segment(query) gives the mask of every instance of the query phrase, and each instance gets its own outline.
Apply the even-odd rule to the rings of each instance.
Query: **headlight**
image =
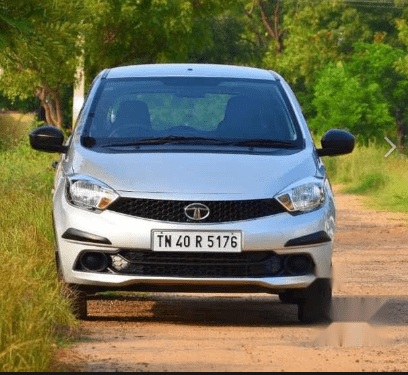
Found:
[[[67,198],[70,203],[81,208],[93,211],[98,210],[104,210],[120,196],[111,188],[99,181],[86,176],[71,176],[68,178],[67,191]]]
[[[286,188],[274,197],[289,211],[294,212],[298,211],[301,212],[305,212],[313,210],[323,205],[325,198],[324,180],[314,179],[307,179],[295,183]]]

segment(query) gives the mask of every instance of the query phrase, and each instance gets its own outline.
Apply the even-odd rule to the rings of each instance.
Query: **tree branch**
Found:
[[[265,4],[263,1],[259,1],[259,5],[261,14],[261,18],[263,23],[271,37],[276,38],[274,29],[273,29],[272,25],[268,16],[265,8]]]
[[[257,36],[258,42],[260,48],[263,49],[265,45],[262,35],[257,31],[255,25],[254,27],[254,22],[252,12],[248,11],[249,10],[244,10],[244,12],[252,22],[253,23],[249,26],[253,33]]]
[[[47,93],[45,88],[43,87],[38,90],[36,95],[39,99],[41,103],[41,104],[45,111],[45,115],[47,124],[51,125],[55,125],[52,117],[52,109],[50,104],[47,99]]]
[[[280,11],[281,13],[280,4],[280,0],[277,0],[274,10],[273,19],[273,25],[267,13],[264,1],[260,0],[259,3],[262,21],[270,37],[274,39],[276,43],[276,54],[280,54],[282,51],[282,40],[283,30],[280,29],[281,20],[280,19]]]

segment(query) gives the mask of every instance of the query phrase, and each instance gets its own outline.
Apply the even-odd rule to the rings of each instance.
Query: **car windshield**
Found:
[[[90,144],[102,147],[126,147],[134,145],[182,144],[202,145],[207,144],[223,146],[230,145],[257,147],[299,147],[302,143],[301,132],[290,104],[279,83],[275,81],[234,79],[192,78],[108,79],[103,82],[92,108],[83,135],[92,140]]]

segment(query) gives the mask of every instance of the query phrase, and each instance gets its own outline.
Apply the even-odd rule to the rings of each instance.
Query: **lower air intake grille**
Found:
[[[280,276],[288,276],[292,274],[286,267],[286,263],[290,256],[279,256],[270,252],[253,252],[233,254],[217,253],[183,253],[177,252],[161,253],[157,253],[149,251],[129,251],[125,250],[111,256],[111,266],[113,271],[122,274],[144,276],[194,277],[210,277],[214,278],[231,277],[257,277]],[[310,258],[310,263],[308,269],[304,269],[300,274],[305,274],[311,272],[313,268],[313,262]]]

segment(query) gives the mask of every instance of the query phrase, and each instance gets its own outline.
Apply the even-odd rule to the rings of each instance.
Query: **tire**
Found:
[[[283,292],[279,294],[279,299],[282,303],[287,304],[297,304],[299,300],[297,297],[296,299],[292,292],[286,291],[288,292]]]
[[[57,274],[59,284],[63,284],[64,282],[61,265],[58,251],[56,249],[55,252],[55,260]]]
[[[62,289],[64,297],[70,300],[72,311],[75,317],[80,320],[83,320],[87,318],[87,295],[85,292],[78,290],[77,286],[69,284],[63,284]]]
[[[298,301],[298,318],[300,322],[308,324],[313,323],[330,323],[331,319],[330,315],[332,298],[332,287],[330,279],[317,279],[308,290],[304,298]]]
[[[82,291],[78,290],[78,288],[74,285],[65,283],[63,276],[58,253],[56,250],[56,264],[58,279],[58,281],[61,285],[61,289],[62,295],[66,298],[70,300],[72,311],[74,315],[77,319],[82,320],[87,318],[87,294]]]

